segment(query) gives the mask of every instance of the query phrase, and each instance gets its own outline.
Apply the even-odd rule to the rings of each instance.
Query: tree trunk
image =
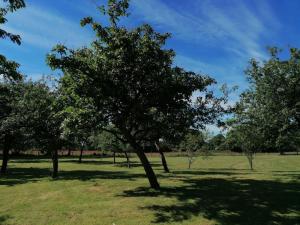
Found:
[[[113,164],[116,164],[116,156],[114,155],[116,155],[114,151],[113,154]]]
[[[129,158],[127,152],[124,152],[127,162],[128,169],[129,167],[130,169],[130,163]]]
[[[79,163],[83,162],[82,161],[83,151],[83,147],[81,146],[80,150]]]
[[[187,160],[189,161],[188,168],[189,169],[191,169],[192,160],[191,159]]]
[[[282,150],[280,150],[280,155],[284,155],[284,151]]]
[[[9,137],[7,137],[7,134],[4,138],[4,143],[2,159],[2,164],[0,174],[3,175],[7,173],[7,168],[9,157],[9,152],[11,144],[10,141]]]
[[[2,158],[3,156],[1,170],[0,174],[2,175],[7,173],[7,166],[9,158],[9,148],[6,146],[5,145],[3,149],[3,153]]]
[[[58,175],[58,150],[56,149],[52,151],[52,163],[53,165],[52,178],[56,178]]]
[[[253,153],[247,153],[247,158],[250,166],[250,170],[253,170]]]
[[[143,166],[145,171],[150,184],[151,188],[156,189],[160,189],[160,186],[157,180],[157,178],[147,158],[145,154],[141,148],[137,149],[137,152],[136,152]]]
[[[126,132],[128,131],[124,131],[123,133],[127,139],[132,148],[136,151],[136,153],[140,160],[143,166],[151,188],[156,189],[160,189],[160,186],[157,180],[157,178],[146,156],[141,146],[135,142],[135,140],[131,135]]]
[[[71,156],[71,150],[70,145],[68,151],[67,156]]]
[[[163,151],[162,151],[158,142],[155,142],[155,146],[161,157],[162,164],[165,172],[168,173],[170,172],[168,167],[167,164]]]

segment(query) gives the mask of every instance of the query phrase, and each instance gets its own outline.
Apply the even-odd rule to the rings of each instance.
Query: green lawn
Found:
[[[154,191],[148,188],[148,183],[144,176],[142,168],[137,164],[131,169],[126,168],[125,164],[111,165],[111,159],[85,159],[85,163],[79,164],[73,159],[61,159],[60,168],[60,177],[56,181],[49,178],[49,170],[51,165],[49,160],[14,160],[9,163],[9,175],[0,178],[0,224],[29,225],[63,224],[82,225],[113,225],[181,224],[196,225],[211,225],[215,224],[232,225],[265,225],[272,224],[293,225],[300,224],[300,156],[259,155],[255,159],[253,172],[249,171],[246,158],[242,156],[215,156],[204,159],[200,157],[193,163],[191,171],[187,169],[187,159],[182,157],[168,157],[169,166],[173,173],[167,174],[163,173],[158,158],[150,158],[155,170],[158,175],[161,186],[161,191]]]

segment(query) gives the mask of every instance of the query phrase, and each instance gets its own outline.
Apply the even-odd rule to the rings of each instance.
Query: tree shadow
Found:
[[[4,215],[0,215],[0,225],[5,225],[7,220],[11,217],[10,216]]]
[[[140,188],[124,192],[122,196],[137,197],[161,197],[176,198],[179,203],[168,205],[154,204],[140,209],[152,210],[155,214],[155,219],[152,223],[163,223],[182,222],[190,219],[194,216],[202,216],[207,219],[217,221],[217,224],[224,225],[252,225],[256,224],[261,225],[275,224],[280,225],[293,225],[300,224],[300,183],[293,182],[291,183],[284,183],[272,181],[250,180],[231,180],[212,178],[206,179],[185,179],[182,186],[176,187],[167,187],[163,188],[159,191],[154,191],[148,188]]]
[[[89,170],[73,170],[69,171],[59,171],[58,178],[52,179],[53,181],[60,180],[74,180],[87,181],[95,179],[124,179],[133,181],[140,178],[145,178],[144,174],[129,173],[125,171],[111,171]],[[49,178],[50,180],[51,172],[49,169],[39,168],[10,168],[9,173],[5,175],[0,175],[0,185],[13,186],[20,184],[31,183],[40,181],[44,178]]]

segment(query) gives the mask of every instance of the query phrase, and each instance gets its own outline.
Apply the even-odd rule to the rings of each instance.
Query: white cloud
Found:
[[[256,14],[251,11],[242,1],[231,1],[230,7],[226,7],[222,6],[220,1],[194,1],[192,9],[188,15],[171,8],[161,1],[157,0],[132,0],[134,14],[138,14],[143,16],[144,20],[151,23],[168,29],[173,33],[175,38],[179,38],[185,41],[192,41],[199,45],[217,45],[230,52],[234,53],[238,57],[248,58],[253,57],[261,59],[266,57],[265,52],[265,46],[260,46],[260,37],[273,34],[273,30],[279,28],[279,23],[274,19],[272,23],[269,22],[274,17],[270,6],[266,3],[258,3],[261,10]]]
[[[22,38],[23,43],[32,45],[32,46],[51,50],[50,49],[58,43],[62,43],[72,47],[76,47],[88,44],[93,36],[88,32],[80,27],[79,21],[71,21],[63,15],[55,12],[52,12],[47,9],[31,5],[15,13],[10,17],[8,17],[9,21],[4,28],[9,31],[15,33],[20,34]]]

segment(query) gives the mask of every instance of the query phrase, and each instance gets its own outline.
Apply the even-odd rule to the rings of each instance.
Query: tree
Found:
[[[1,103],[0,112],[1,112],[0,117],[0,134],[1,146],[3,150],[2,157],[2,164],[0,173],[4,175],[7,171],[7,166],[9,158],[9,152],[12,147],[14,133],[16,124],[19,123],[16,121],[18,121],[14,115],[15,107],[14,109],[16,94],[14,91],[13,84],[10,82],[6,81],[0,83],[0,105]]]
[[[208,146],[210,150],[220,150],[221,147],[225,141],[225,138],[223,134],[218,134],[214,136],[209,140],[208,141]]]
[[[64,106],[59,100],[59,94],[56,89],[50,89],[50,88],[45,81],[34,82],[28,81],[30,82],[25,83],[25,89],[22,97],[20,101],[20,111],[22,115],[24,123],[24,127],[26,127],[25,132],[29,134],[27,138],[33,141],[35,147],[44,151],[51,154],[53,167],[52,176],[53,178],[57,177],[58,173],[58,151],[61,147],[62,143],[62,123],[64,116],[62,110]]]
[[[196,130],[190,130],[186,135],[182,141],[179,146],[179,149],[186,152],[188,160],[188,168],[190,169],[193,162],[194,162],[195,158],[195,153],[201,149],[205,142],[204,139],[203,135],[200,131]]]
[[[98,136],[99,147],[104,151],[109,151],[113,153],[113,160],[114,164],[116,163],[115,154],[118,153],[124,153],[124,154],[126,158],[128,168],[130,168],[130,164],[129,157],[127,153],[129,150],[129,146],[117,138],[116,137],[116,136],[111,133],[106,131],[102,131]],[[114,128],[110,127],[109,130],[111,130]]]
[[[173,67],[174,51],[164,48],[165,43],[170,35],[157,33],[148,24],[130,30],[118,23],[121,16],[127,15],[128,1],[110,0],[108,6],[100,9],[109,16],[110,26],[103,26],[89,17],[82,20],[82,26],[90,24],[97,35],[97,40],[92,43],[91,47],[73,50],[61,45],[56,46],[48,57],[48,62],[52,69],[61,69],[64,73],[61,82],[63,87],[68,91],[70,96],[75,95],[90,102],[96,109],[94,116],[97,120],[97,127],[114,135],[117,139],[130,144],[141,161],[152,188],[159,189],[159,184],[155,174],[142,148],[144,142],[154,142],[158,138],[154,131],[165,128],[166,123],[161,118],[165,116],[179,118],[186,113],[193,116],[193,123],[204,123],[209,116],[210,102],[205,101],[212,95],[207,90],[207,86],[213,84],[214,80],[208,77],[193,73],[177,67]],[[191,102],[191,96],[196,90],[208,97],[198,98],[197,103]],[[179,108],[181,113],[175,113]],[[112,125],[113,129],[106,128]]]
[[[280,52],[278,48],[270,48],[270,54],[271,56],[269,60],[262,63],[255,60],[251,60],[250,65],[246,72],[251,87],[241,95],[241,99],[236,108],[235,113],[238,123],[258,128],[260,138],[263,142],[262,147],[266,149],[275,149],[281,153],[291,148],[292,139],[299,130],[300,114],[300,87],[300,50],[293,48],[290,49],[290,57],[287,59],[282,59],[278,56]]]
[[[17,80],[22,80],[22,75],[18,70],[19,64],[13,61],[7,59],[4,55],[0,54],[0,117],[0,126],[1,124],[0,133],[0,137],[3,147],[3,157],[1,170],[1,174],[6,173],[9,151],[11,147],[11,132],[9,127],[13,127],[12,124],[8,125],[7,123],[11,117],[13,109],[12,101],[15,93],[12,92],[11,85],[7,82],[13,82]],[[25,4],[23,0],[14,0],[6,1],[8,0],[3,0],[4,4],[0,9],[0,25],[7,22],[6,16],[8,12],[13,12],[20,8],[25,7]],[[10,33],[0,28],[0,38],[2,39],[9,38],[13,42],[19,45],[21,44],[21,36]]]
[[[93,117],[91,117],[92,109],[86,105],[81,107],[68,106],[63,108],[62,112],[64,115],[64,119],[62,123],[62,134],[64,139],[68,140],[72,139],[75,145],[80,147],[80,151],[79,162],[80,164],[82,162],[83,150],[87,145],[92,132],[93,126],[95,122]],[[61,89],[61,95],[59,100],[62,105],[66,105],[66,101],[68,101],[68,97],[63,94],[63,89]]]

